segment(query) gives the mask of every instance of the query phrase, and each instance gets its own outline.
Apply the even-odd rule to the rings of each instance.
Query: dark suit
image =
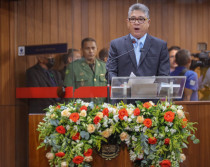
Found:
[[[136,76],[168,76],[170,73],[170,65],[168,51],[166,42],[160,39],[154,37],[147,34],[147,35],[141,54],[139,65],[137,66],[136,58],[134,50],[133,43],[129,35],[113,40],[110,45],[109,56],[106,66],[107,72],[106,78],[111,82],[112,77],[117,77],[115,76],[121,77],[126,76],[124,77],[129,77],[132,71]]]
[[[26,72],[26,76],[27,82],[26,82],[28,87],[49,87],[62,86],[62,82],[60,74],[56,71],[50,70],[51,74],[53,74],[54,80],[55,83],[53,84],[49,78],[49,77],[44,69],[38,64],[35,65],[27,70]],[[50,105],[52,105],[59,101],[57,100],[59,99],[47,98],[39,99],[34,98],[29,100],[29,112],[32,113],[44,113],[43,109],[47,108]]]

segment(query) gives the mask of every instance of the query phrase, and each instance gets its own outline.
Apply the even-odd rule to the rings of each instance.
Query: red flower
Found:
[[[62,107],[59,105],[55,107],[57,108],[55,109],[60,109]]]
[[[169,111],[165,113],[164,116],[165,121],[169,122],[173,122],[175,114],[174,112],[170,111]]]
[[[145,119],[143,123],[146,127],[150,128],[152,125],[152,120],[148,118],[146,119]]]
[[[134,110],[134,116],[136,116],[140,115],[140,110],[141,109],[137,108],[135,109]]]
[[[72,113],[69,118],[70,119],[74,122],[78,122],[76,121],[80,119],[78,118],[80,118],[78,113]]]
[[[147,108],[147,109],[151,107],[152,106],[151,103],[147,102],[143,104],[143,107]]]
[[[183,118],[182,121],[182,126],[184,129],[187,125],[188,120],[185,118]]]
[[[91,150],[93,149],[88,149],[85,153],[84,151],[84,156],[91,156],[93,151]]]
[[[63,152],[59,152],[54,154],[56,155],[54,156],[61,157],[65,156],[65,153]]]
[[[122,109],[120,109],[118,113],[120,114],[118,116],[120,120],[123,120],[124,116],[128,116],[128,113],[126,109],[124,108]]]
[[[154,137],[152,137],[148,139],[148,143],[151,144],[156,144],[157,143],[157,139]]]
[[[94,124],[98,124],[100,122],[101,118],[99,116],[95,116],[94,121],[93,119]]]
[[[170,139],[168,138],[167,137],[164,141],[165,146],[166,145],[169,145],[170,143]]]
[[[168,159],[164,160],[163,161],[159,163],[161,167],[171,167],[171,163],[170,160],[166,160]]]
[[[64,127],[62,125],[57,127],[56,126],[56,131],[61,134],[65,134],[66,131]]]
[[[82,110],[86,110],[87,112],[87,107],[85,106],[83,106],[79,109]]]
[[[104,108],[102,112],[104,116],[108,116],[107,117],[109,116],[109,112],[108,108]]]
[[[73,161],[75,164],[79,164],[83,162],[84,158],[85,157],[79,156],[77,156],[73,158]]]
[[[72,139],[75,140],[79,140],[80,138],[80,133],[78,131],[73,137],[72,135]]]

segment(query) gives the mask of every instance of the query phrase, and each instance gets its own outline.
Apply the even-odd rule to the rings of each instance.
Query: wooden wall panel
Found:
[[[38,44],[39,44],[43,42],[42,39],[42,38],[44,35],[43,30],[42,32],[43,28],[42,22],[43,20],[43,14],[42,10],[44,5],[42,1],[43,0],[37,0],[33,3],[36,3],[34,4],[35,6],[35,10],[36,8],[35,12],[34,21],[35,23],[34,27],[35,25],[34,29],[35,28],[34,32],[35,36],[35,42],[33,43]]]
[[[82,31],[81,38],[83,39],[87,37],[89,37],[89,7],[88,9],[89,2],[85,0],[82,0],[82,5],[81,10],[82,14],[81,19],[82,24],[81,22],[82,26],[81,24]],[[81,46],[80,44],[79,48],[76,49],[82,48],[81,47]],[[99,30],[100,32],[102,31],[100,30]],[[77,19],[79,19],[78,17]]]
[[[59,0],[58,3],[58,17],[59,31],[58,29],[59,33],[59,38],[58,42],[61,43],[67,42],[66,37],[66,32],[68,31],[67,29],[66,18],[65,20],[66,16],[66,13],[65,8],[66,4],[66,0]]]
[[[15,107],[13,106],[0,106],[0,166],[3,167],[15,167],[15,127]]]
[[[9,22],[10,24],[9,9],[9,5],[7,2],[3,1],[2,1],[0,5],[0,26],[1,24],[0,33],[0,47],[1,51],[0,56],[0,73],[1,77],[0,84],[0,92],[3,98],[0,98],[0,105],[8,105],[12,103],[12,102],[8,96],[7,97],[8,92],[11,96],[12,91],[11,93],[10,87],[14,86],[13,83],[10,83],[10,77],[13,77],[10,75],[10,64],[11,66],[10,59],[10,52],[9,47],[10,49],[10,43],[9,39],[10,35],[10,27]],[[12,67],[14,67],[13,65]]]
[[[50,25],[51,39],[51,43],[57,43],[59,38],[57,37],[59,37],[58,28],[58,12],[57,8],[58,4],[58,0],[51,0],[50,3],[51,1],[50,6],[50,17],[51,15],[50,19],[51,27]]]
[[[105,29],[104,28],[102,14],[101,10],[102,12],[102,7],[103,3],[102,5],[102,0],[96,0],[96,14],[97,12],[96,17],[96,37],[98,49],[105,47],[107,47],[103,45],[103,41],[101,40],[103,37],[103,33],[101,33],[101,30]],[[107,17],[109,17],[108,15]]]
[[[103,38],[102,42],[103,40],[103,45],[104,47],[108,47],[109,45],[110,39],[108,34],[110,34],[110,17],[108,16],[111,16],[110,11],[110,1],[108,0],[103,0],[102,3],[102,30]],[[118,22],[117,20],[120,18],[116,18],[118,19],[114,21]],[[117,10],[118,8],[118,7],[121,8],[118,6],[117,9],[114,10]],[[120,31],[119,29],[118,31]],[[117,28],[118,30],[118,27]]]

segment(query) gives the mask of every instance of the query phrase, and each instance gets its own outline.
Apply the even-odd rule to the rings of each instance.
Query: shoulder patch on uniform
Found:
[[[190,85],[193,86],[195,85],[195,80],[190,80]]]

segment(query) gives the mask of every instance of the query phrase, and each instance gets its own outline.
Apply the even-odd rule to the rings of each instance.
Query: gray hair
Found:
[[[139,10],[143,12],[149,20],[149,9],[146,5],[139,3],[135,3],[137,4],[133,4],[132,7],[131,5],[128,11],[128,19],[130,17],[131,13],[135,10]]]

